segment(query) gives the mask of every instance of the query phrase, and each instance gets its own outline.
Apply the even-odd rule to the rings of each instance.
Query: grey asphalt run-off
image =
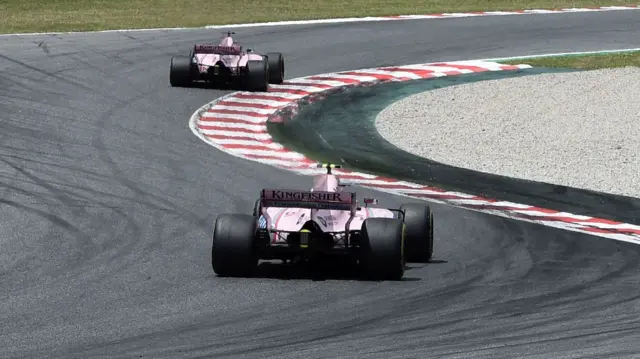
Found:
[[[639,249],[635,246],[435,204],[436,218],[436,253],[434,263],[412,265],[404,281],[371,283],[345,279],[313,280],[282,270],[267,270],[263,279],[221,279],[214,276],[210,264],[210,241],[215,215],[231,211],[250,211],[260,187],[309,187],[310,179],[225,155],[193,136],[186,121],[196,108],[225,92],[168,87],[169,56],[187,52],[194,42],[215,41],[219,30],[143,32],[0,37],[0,112],[3,189],[0,264],[0,356],[11,358],[144,358],[212,357],[255,358],[424,357],[479,358],[514,357],[567,358],[594,355],[620,357],[637,355]],[[556,52],[636,47],[640,32],[639,12],[613,12],[256,28],[237,30],[236,38],[261,50],[281,51],[287,55],[287,77],[378,66]],[[408,199],[378,193],[381,203],[395,207]]]

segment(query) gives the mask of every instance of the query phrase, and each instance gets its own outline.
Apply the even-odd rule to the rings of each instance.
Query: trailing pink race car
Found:
[[[419,203],[407,203],[396,209],[370,207],[378,201],[364,197],[364,207],[360,206],[355,193],[344,191],[345,185],[330,170],[341,166],[327,164],[318,166],[327,169],[327,173],[314,176],[312,190],[262,189],[252,214],[221,214],[215,221],[212,248],[212,264],[214,272],[220,276],[250,276],[257,267],[259,259],[275,259],[296,261],[303,260],[313,261],[336,255],[349,257],[355,260],[365,276],[375,279],[400,279],[404,274],[405,262],[426,262],[433,256],[433,213],[428,205]]]
[[[238,85],[250,91],[268,91],[268,83],[275,84],[282,84],[284,77],[284,56],[280,53],[272,52],[265,55],[256,53],[250,49],[244,50],[231,36],[235,32],[227,32],[218,45],[196,44],[189,56],[175,56],[171,58],[170,77],[171,86],[187,87],[198,81],[207,82],[216,85]]]

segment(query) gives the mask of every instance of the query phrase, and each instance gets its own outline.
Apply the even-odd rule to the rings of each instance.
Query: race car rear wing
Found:
[[[239,55],[243,52],[241,46],[232,46],[210,45],[202,45],[198,44],[194,46],[194,54],[206,54],[229,55]]]
[[[335,192],[313,191],[290,190],[274,189],[262,189],[260,199],[262,207],[285,207],[316,209],[355,211],[357,204],[355,192]]]

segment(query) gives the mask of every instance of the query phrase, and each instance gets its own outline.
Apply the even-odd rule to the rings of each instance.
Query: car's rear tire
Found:
[[[365,279],[378,280],[399,280],[403,277],[405,268],[404,249],[404,225],[402,221],[392,218],[369,218],[364,221],[362,225],[360,245],[360,268]]]
[[[181,56],[176,56],[171,58],[170,73],[170,83],[172,87],[185,87],[190,85],[193,81],[193,76],[194,70],[193,65],[191,61],[191,57]]]
[[[268,59],[269,67],[269,83],[274,84],[282,84],[284,80],[285,68],[284,56],[281,53],[274,52],[268,53],[266,55]]]
[[[433,213],[428,205],[417,203],[405,203],[399,209],[405,212],[406,238],[405,254],[407,262],[411,262],[426,263],[432,258],[433,254],[434,241],[433,220]]]
[[[243,214],[224,214],[217,217],[214,227],[212,243],[212,266],[214,273],[222,277],[247,277],[252,275],[257,267],[258,263],[258,257],[255,245],[255,238],[257,222],[257,217]]]
[[[264,92],[268,90],[269,78],[269,65],[267,59],[261,60],[252,60],[247,62],[246,82],[246,86],[249,91],[260,92]]]

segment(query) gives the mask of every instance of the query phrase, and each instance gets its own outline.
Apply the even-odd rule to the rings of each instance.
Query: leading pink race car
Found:
[[[196,44],[188,56],[175,56],[171,58],[170,75],[170,85],[176,87],[189,87],[195,82],[204,82],[220,86],[238,85],[250,91],[268,91],[268,84],[281,84],[284,79],[284,58],[281,53],[273,52],[265,54],[259,54],[250,49],[245,50],[231,36],[235,32],[227,32],[218,45]]]
[[[341,166],[320,163],[319,168],[327,168],[327,173],[314,176],[312,190],[278,189],[262,189],[252,214],[222,214],[217,217],[214,227],[212,247],[212,268],[217,275],[237,277],[250,276],[258,266],[258,260],[313,261],[335,256],[348,256],[356,261],[365,277],[378,280],[396,280],[403,277],[406,262],[428,262],[433,254],[433,213],[428,205],[420,203],[407,203],[396,209],[371,207],[377,200],[364,197],[364,207],[360,205],[355,192],[344,191],[345,185],[330,171]]]

